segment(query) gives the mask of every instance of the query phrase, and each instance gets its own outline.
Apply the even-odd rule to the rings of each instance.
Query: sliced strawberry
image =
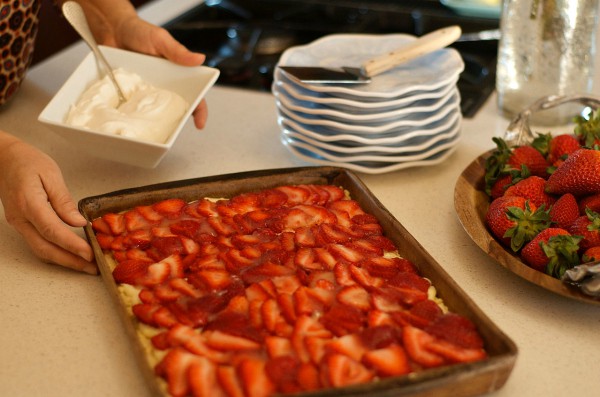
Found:
[[[270,359],[265,363],[265,372],[271,381],[275,384],[277,389],[286,393],[302,390],[297,383],[297,372],[300,365],[300,361],[292,355],[280,355]]]
[[[402,258],[372,257],[374,258],[367,258],[364,262],[360,263],[362,267],[368,270],[370,274],[376,277],[380,277],[385,279],[389,279],[401,272],[407,272],[416,273],[417,269],[416,266],[406,259]]]
[[[395,343],[401,343],[401,333],[399,328],[392,323],[387,324],[377,325],[365,329],[360,333],[360,337],[367,349],[372,350],[383,348]]]
[[[112,235],[117,236],[122,234],[126,231],[124,218],[122,214],[108,213],[102,216],[103,220],[109,228]]]
[[[97,232],[109,235],[112,234],[111,230],[107,223],[106,223],[102,217],[101,217],[94,219],[91,224],[94,231]]]
[[[348,306],[353,307],[366,312],[371,309],[371,300],[369,292],[359,285],[353,285],[344,287],[339,291],[336,298],[338,302]]]
[[[106,234],[101,232],[97,232],[99,233],[96,233],[96,240],[97,240],[100,247],[104,250],[110,250],[112,245],[115,238],[115,237],[110,234]]]
[[[350,333],[358,332],[366,323],[366,316],[362,311],[352,306],[340,305],[334,305],[331,309],[322,316],[320,320],[326,328],[336,335],[341,336]]]
[[[185,253],[184,247],[180,237],[176,236],[167,236],[163,237],[155,237],[152,241],[152,246],[157,249],[159,253],[165,257],[174,254],[178,254],[180,255]]]
[[[398,376],[411,372],[411,367],[406,353],[400,345],[396,344],[392,344],[387,347],[366,352],[363,357],[362,362],[368,367],[373,369],[381,377]]]
[[[481,349],[483,346],[483,341],[478,332],[477,331],[475,324],[465,317],[454,313],[448,313],[437,317],[435,319],[425,330],[438,338],[446,340],[454,344],[467,348]]]
[[[266,351],[269,357],[273,358],[281,356],[287,356],[293,354],[292,346],[289,338],[277,336],[272,336],[270,335],[265,337],[265,345]]]
[[[259,192],[258,194],[260,198],[260,206],[267,208],[279,208],[286,203],[288,198],[284,191],[275,189],[269,189]]]
[[[190,365],[187,374],[189,386],[194,397],[228,397],[220,386],[216,378],[216,365],[209,360],[203,357],[199,357],[199,360]]]
[[[433,336],[422,330],[412,326],[404,326],[402,332],[402,337],[403,345],[411,360],[422,366],[427,368],[440,366],[445,363],[444,358],[440,355],[430,351],[427,347],[436,341]]]
[[[322,387],[321,383],[320,374],[318,368],[314,365],[310,363],[301,363],[298,369],[297,373],[298,383],[304,391],[314,391],[319,389]]]
[[[396,287],[403,288],[413,288],[426,293],[431,285],[430,281],[414,273],[410,272],[405,272],[403,273],[398,273],[387,281],[389,285]]]
[[[152,326],[156,325],[153,318],[154,313],[161,307],[159,304],[153,303],[143,303],[137,304],[132,306],[132,311],[133,313],[139,321],[148,325],[152,325]]]
[[[186,205],[185,201],[178,199],[172,198],[174,199],[167,199],[156,203],[151,206],[157,212],[163,216],[169,219],[174,219],[180,217],[182,213],[183,209]]]
[[[294,274],[289,274],[291,275],[277,276],[272,278],[271,280],[273,284],[275,289],[278,294],[283,293],[292,294],[302,285],[298,277]]]
[[[237,232],[234,226],[226,221],[224,217],[210,217],[208,220],[209,225],[213,228],[216,233],[221,236],[230,236]]]
[[[205,269],[195,273],[196,280],[200,280],[206,289],[210,291],[219,291],[224,289],[231,284],[232,280],[230,275],[227,270],[219,269]]]
[[[390,314],[376,309],[373,309],[368,314],[368,326],[370,327],[385,326],[389,325],[394,326],[396,325]]]
[[[160,223],[164,218],[161,214],[154,210],[152,206],[138,206],[133,209],[143,216],[149,223],[154,224]]]
[[[162,332],[155,335],[150,338],[151,342],[154,347],[155,348],[159,350],[166,350],[172,347],[169,343],[167,339],[167,331],[163,332]]]
[[[304,227],[300,227],[295,230],[294,237],[294,241],[297,246],[302,247],[316,247],[316,239],[312,228],[306,226]]]
[[[172,302],[177,300],[181,296],[180,292],[174,289],[167,283],[156,285],[153,289],[154,295],[159,301],[164,302]]]
[[[137,285],[141,279],[145,276],[147,272],[149,267],[153,263],[145,260],[137,260],[133,259],[123,261],[116,266],[112,273],[114,278],[117,283],[124,283],[128,284]]]
[[[441,356],[454,363],[464,363],[478,361],[485,359],[487,355],[484,349],[480,348],[467,348],[453,344],[445,340],[439,340],[427,346],[428,350]]]
[[[301,186],[281,186],[274,189],[275,190],[281,192],[285,194],[287,199],[286,201],[288,205],[294,205],[306,203],[311,195],[311,191]]]
[[[327,344],[333,339],[309,336],[304,339],[304,347],[306,352],[310,358],[310,361],[316,365],[317,365],[321,362],[327,351]]]
[[[168,385],[167,387],[170,394],[175,397],[182,397],[188,395],[190,391],[190,386],[187,375],[189,369],[192,364],[201,362],[202,358],[186,351],[181,348],[175,348],[170,350],[156,368],[157,374],[165,378]]]
[[[245,283],[255,283],[260,282],[266,279],[270,279],[274,277],[287,276],[294,275],[296,271],[292,268],[268,262],[249,268],[242,271],[241,277]]]
[[[327,350],[336,354],[342,354],[351,358],[356,361],[360,361],[365,353],[367,352],[367,348],[358,334],[354,333],[342,336],[333,340],[327,344]]]
[[[381,287],[385,283],[384,279],[377,277],[372,276],[366,269],[359,267],[355,265],[350,265],[349,270],[352,277],[356,282],[368,290]]]
[[[359,215],[363,215],[366,213],[362,209],[359,203],[353,200],[340,200],[335,202],[330,203],[327,207],[330,210],[337,213],[345,213],[351,219]]]
[[[356,281],[353,278],[349,268],[346,264],[338,263],[333,267],[333,273],[336,281],[338,285],[345,286],[349,286],[356,285]]]
[[[326,358],[326,373],[329,384],[334,387],[341,387],[365,383],[370,381],[374,378],[374,373],[365,367],[365,366],[349,357],[341,354],[332,354]]]
[[[328,339],[332,337],[332,333],[320,322],[315,318],[305,315],[299,316],[294,326],[292,334],[290,338],[292,346],[299,359],[303,362],[308,362],[311,358],[310,352],[308,350],[305,341],[308,338],[319,338]]]
[[[310,289],[304,286],[300,286],[293,294],[296,311],[296,316],[307,315],[316,315],[323,312],[325,306],[323,302],[315,297],[314,294],[311,294]]]
[[[253,340],[233,335],[220,331],[208,331],[204,333],[206,337],[206,344],[212,348],[223,351],[233,351],[256,350],[260,349],[261,345]]]
[[[151,244],[152,236],[149,230],[143,229],[145,230],[136,230],[131,232],[126,236],[125,240],[128,247],[133,248],[147,249]]]
[[[172,233],[178,235],[184,236],[193,239],[195,238],[201,228],[201,224],[199,221],[187,219],[183,219],[185,220],[180,220],[174,223],[169,226]]]
[[[177,319],[165,306],[161,306],[153,313],[152,318],[154,324],[159,327],[170,328],[178,323]]]
[[[217,207],[216,202],[206,199],[202,199],[197,202],[195,208],[195,212],[200,215],[204,217],[213,217],[218,216]]]
[[[126,230],[130,232],[138,230],[146,230],[150,227],[151,223],[145,218],[139,212],[135,210],[129,210],[123,214],[125,226]]]
[[[242,385],[242,387],[247,397],[268,397],[276,391],[275,385],[268,376],[265,370],[266,362],[258,358],[248,358],[243,360],[242,360],[237,369]]]
[[[241,383],[237,375],[235,368],[231,366],[219,366],[216,371],[216,377],[218,382],[222,389],[226,392],[229,397],[245,397],[244,391]]]
[[[359,251],[350,247],[340,244],[330,244],[327,248],[330,253],[339,260],[343,260],[350,263],[358,263],[364,259],[365,259],[365,255]]]

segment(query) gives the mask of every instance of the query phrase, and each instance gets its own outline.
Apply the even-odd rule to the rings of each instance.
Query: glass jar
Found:
[[[504,0],[500,26],[502,34],[499,43],[496,86],[499,110],[505,117],[512,118],[542,97],[552,95],[584,94],[592,91],[598,4],[600,0]],[[574,106],[567,106],[556,109],[540,112],[530,121],[537,125],[563,125],[569,123],[581,108]]]

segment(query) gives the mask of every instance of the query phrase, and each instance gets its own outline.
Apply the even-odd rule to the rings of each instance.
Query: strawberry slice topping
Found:
[[[102,250],[111,251],[116,263],[112,274],[116,282],[139,287],[139,303],[132,305],[132,311],[139,321],[158,330],[149,338],[154,348],[162,351],[155,373],[166,380],[168,392],[173,396],[261,397],[347,386],[449,364],[480,360],[486,357],[482,339],[473,323],[463,316],[445,312],[427,296],[431,283],[420,276],[417,265],[406,259],[385,254],[397,250],[374,216],[365,213],[357,201],[347,199],[344,189],[328,185],[295,185],[241,194],[230,199],[210,200],[202,199],[189,203],[179,199],[169,199],[116,214],[109,213],[91,222]]]

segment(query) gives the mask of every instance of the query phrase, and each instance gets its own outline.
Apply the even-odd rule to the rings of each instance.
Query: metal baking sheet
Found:
[[[475,323],[483,339],[488,356],[485,360],[425,370],[405,376],[394,377],[357,386],[299,394],[294,396],[318,397],[363,396],[381,397],[394,396],[416,396],[431,397],[450,394],[454,397],[464,397],[485,394],[501,388],[509,377],[517,357],[517,348],[513,341],[498,328],[466,294],[435,260],[369,190],[363,182],[352,172],[342,168],[330,167],[294,168],[253,171],[170,182],[122,190],[82,199],[79,203],[79,211],[90,221],[106,213],[124,211],[139,205],[147,205],[169,198],[179,198],[189,202],[205,197],[232,197],[238,194],[284,185],[305,184],[330,184],[344,187],[365,211],[377,217],[384,230],[384,234],[396,244],[400,254],[417,265],[422,275],[431,281],[450,310],[465,316]],[[137,337],[136,330],[136,320],[126,308],[119,294],[108,264],[89,223],[85,228],[85,233],[93,248],[102,277],[113,298],[131,340],[131,344],[150,389],[158,396],[165,396],[153,369],[146,360],[144,349]]]

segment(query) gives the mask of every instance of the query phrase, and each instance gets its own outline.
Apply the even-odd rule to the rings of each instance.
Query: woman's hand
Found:
[[[203,54],[192,52],[172,37],[170,33],[165,29],[147,22],[139,18],[136,11],[129,1],[119,0],[79,0],[89,22],[90,27],[98,43],[151,55],[165,58],[175,63],[186,66],[197,66],[203,64],[206,58]],[[203,100],[193,113],[194,123],[198,129],[204,128],[208,114],[207,103]]]
[[[65,184],[58,165],[44,153],[25,143],[0,132],[0,168],[2,172],[0,179],[0,196],[8,223],[20,233],[36,255],[44,261],[96,275],[98,270],[93,262],[93,252],[86,240],[76,234],[70,227],[84,227],[87,222],[79,212]]]

